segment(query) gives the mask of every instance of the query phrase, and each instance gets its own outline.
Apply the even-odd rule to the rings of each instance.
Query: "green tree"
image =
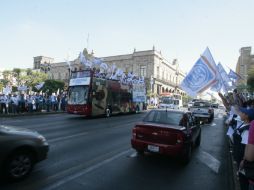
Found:
[[[20,77],[20,82],[21,80],[24,84],[25,85],[31,88],[32,88],[33,91],[37,91],[37,89],[33,87],[39,83],[44,82],[47,78],[47,74],[39,72],[27,70],[27,74],[29,75],[21,76]]]
[[[9,70],[4,70],[3,73],[3,79],[5,80],[9,80],[11,78],[12,74],[13,73]]]
[[[20,77],[21,69],[19,68],[14,68],[12,72],[13,73],[13,77],[15,77],[17,82],[18,87],[20,84]]]
[[[3,89],[4,85],[1,79],[0,81],[0,93]]]
[[[26,71],[26,72],[29,77],[30,74],[31,76],[33,72],[32,69],[28,68]]]
[[[49,95],[58,91],[58,88],[61,92],[64,88],[65,84],[63,81],[61,81],[49,79],[45,81],[44,85],[41,90]]]
[[[8,84],[9,81],[5,79],[1,79],[0,82],[4,87]]]
[[[247,84],[249,88],[250,91],[253,92],[254,92],[254,67],[253,67],[249,69],[248,73]]]

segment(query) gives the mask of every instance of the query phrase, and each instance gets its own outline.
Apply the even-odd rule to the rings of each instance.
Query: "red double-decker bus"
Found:
[[[118,80],[114,80],[98,77],[96,77],[93,70],[84,70],[72,72],[71,78],[69,84],[68,93],[68,97],[67,112],[71,114],[75,114],[87,116],[91,116],[104,115],[108,117],[114,114],[136,112],[142,110],[146,99],[145,88],[145,84],[123,84]]]

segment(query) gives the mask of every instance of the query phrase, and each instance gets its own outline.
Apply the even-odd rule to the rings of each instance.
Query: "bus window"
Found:
[[[179,105],[179,100],[174,100],[174,105]]]
[[[88,86],[73,86],[69,88],[69,92],[68,101],[69,104],[85,104],[87,103],[88,95]]]

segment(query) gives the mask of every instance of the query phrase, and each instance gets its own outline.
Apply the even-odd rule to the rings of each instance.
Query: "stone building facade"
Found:
[[[109,65],[115,64],[118,67],[122,69],[125,73],[132,72],[136,75],[144,77],[145,79],[147,90],[151,92],[151,94],[158,95],[169,92],[183,94],[184,92],[179,89],[179,85],[184,78],[185,77],[185,73],[179,69],[179,64],[176,59],[171,63],[162,56],[161,52],[157,51],[153,48],[152,50],[142,51],[138,51],[134,50],[132,54],[113,56],[106,57],[102,57],[103,61]]]
[[[49,64],[50,64],[54,62],[54,59],[49,57],[43,56],[38,56],[34,57],[33,69],[38,70],[38,69],[43,70],[47,68],[45,67]]]
[[[112,56],[105,57],[101,57],[103,61],[109,66],[116,65],[116,67],[122,69],[126,73],[131,72],[136,75],[144,77],[146,83],[147,91],[150,95],[160,95],[163,93],[178,93],[184,95],[185,93],[179,89],[179,85],[185,77],[185,73],[180,70],[178,61],[176,59],[170,62],[163,57],[162,54],[153,47],[153,49],[144,51],[137,51],[134,49],[133,53],[129,54]],[[70,74],[70,70],[78,70],[82,68],[78,58],[70,62],[70,66],[66,62],[52,63],[41,63],[40,68],[42,72],[47,72],[50,79],[62,80],[68,83],[69,78]],[[34,63],[34,67],[36,66],[38,69],[38,65]],[[33,60],[38,60],[37,58]]]
[[[247,85],[248,71],[250,68],[254,68],[254,55],[252,54],[251,53],[251,47],[242,47],[239,52],[240,52],[240,55],[237,62],[236,69],[236,73],[240,75],[243,78],[237,81],[237,85]]]

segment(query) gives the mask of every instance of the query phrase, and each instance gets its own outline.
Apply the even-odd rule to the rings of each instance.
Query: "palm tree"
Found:
[[[32,69],[28,68],[26,71],[26,72],[28,76],[31,75],[32,75]]]
[[[3,78],[6,80],[10,80],[12,73],[10,70],[4,70],[3,73]]]
[[[19,87],[20,83],[20,77],[21,69],[17,68],[14,68],[12,72],[13,72],[13,74],[17,81],[17,84]]]

